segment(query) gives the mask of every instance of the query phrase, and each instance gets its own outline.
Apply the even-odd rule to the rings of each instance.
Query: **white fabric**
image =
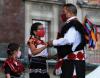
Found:
[[[73,44],[72,49],[72,51],[75,51],[76,47],[80,44],[81,40],[81,37],[79,32],[75,30],[75,27],[71,27],[68,31],[68,32],[65,33],[64,38],[60,38],[60,39],[53,40],[53,45],[57,46],[56,45],[58,46],[63,45],[69,44],[69,45]]]
[[[64,38],[60,38],[60,39],[53,40],[53,45],[56,46],[57,44],[57,46],[69,44],[69,45],[73,44],[72,49],[72,51],[75,51],[76,47],[80,44],[81,40],[81,37],[79,32],[75,30],[75,27],[71,27],[64,35]],[[70,18],[65,22],[67,23],[71,22],[69,21],[76,18],[78,17],[74,16]]]
[[[17,53],[17,58],[20,58],[21,57],[21,53],[23,52],[19,51]]]
[[[44,49],[42,52],[35,55],[32,55],[30,48],[28,52],[30,56],[31,55],[33,56],[31,57],[40,56],[47,57],[48,55],[47,49]],[[40,45],[42,44],[38,45],[37,44],[37,48],[40,48],[44,46],[45,45]]]
[[[62,71],[60,66],[58,69],[55,69],[55,74],[58,75],[58,76],[62,74]]]
[[[70,18],[64,23],[69,23],[70,21],[71,20],[77,18],[77,16],[74,16]]]
[[[87,74],[85,78],[100,78],[100,66],[98,67],[93,71],[91,73]]]
[[[42,56],[47,57],[48,55],[47,49],[44,49],[42,52],[34,56]],[[45,45],[37,45],[37,48],[40,48],[44,46]]]

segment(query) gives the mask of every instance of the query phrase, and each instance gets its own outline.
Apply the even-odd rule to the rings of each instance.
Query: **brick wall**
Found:
[[[0,0],[0,43],[4,43],[15,42],[13,41],[20,43],[24,43],[24,40],[25,36],[24,38],[25,25],[24,27],[25,21],[24,23],[25,18],[24,15],[25,17],[25,12],[24,7],[25,9],[24,5],[24,1],[22,0]]]

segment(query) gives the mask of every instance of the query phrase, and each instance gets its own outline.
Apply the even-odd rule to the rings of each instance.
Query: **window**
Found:
[[[100,0],[77,0],[77,5],[81,7],[82,8],[95,8],[100,9]]]

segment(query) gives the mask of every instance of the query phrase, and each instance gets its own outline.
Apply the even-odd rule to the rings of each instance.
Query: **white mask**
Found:
[[[20,58],[21,56],[21,51],[18,51],[17,54],[17,58]]]

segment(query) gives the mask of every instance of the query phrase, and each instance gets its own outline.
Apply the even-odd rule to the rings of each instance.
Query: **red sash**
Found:
[[[15,73],[20,73],[24,72],[25,69],[23,64],[19,61],[16,59],[15,61],[13,58],[9,58],[4,62],[3,67],[4,68],[7,66],[9,66],[12,72],[13,71]]]

